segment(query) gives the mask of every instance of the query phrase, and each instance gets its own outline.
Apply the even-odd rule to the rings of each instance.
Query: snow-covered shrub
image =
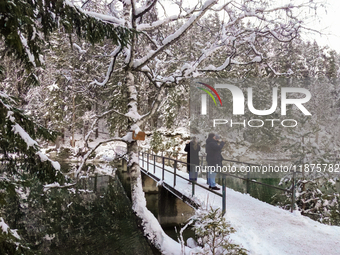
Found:
[[[62,183],[66,183],[66,178],[61,172],[59,163],[51,160],[40,151],[40,147],[37,141],[41,139],[52,141],[56,138],[56,132],[47,129],[37,123],[34,119],[27,115],[20,109],[16,107],[17,103],[13,98],[4,93],[0,92],[0,157],[1,161],[0,172],[0,216],[0,254],[33,254],[28,247],[31,245],[22,230],[18,235],[15,229],[21,228],[21,224],[26,224],[26,222],[21,222],[25,211],[28,207],[27,196],[32,193],[27,186],[32,185],[41,191],[44,184],[57,182]]]
[[[157,153],[156,154],[163,149],[162,146],[163,146],[162,141],[162,136],[160,132],[157,131],[153,133],[150,143],[150,146],[153,152]]]
[[[29,248],[22,245],[23,242],[20,236],[18,235],[16,230],[10,229],[10,228],[4,221],[2,217],[0,217],[0,254],[14,254],[12,255],[21,254],[33,254],[33,252],[31,252]]]
[[[333,225],[337,225],[340,226],[340,198],[339,194],[336,194],[334,199],[334,203],[330,208],[329,224]]]
[[[229,236],[230,234],[235,232],[235,229],[230,226],[230,225],[223,216],[221,209],[210,208],[209,210],[204,210],[200,209],[196,211],[196,213],[192,218],[193,222],[194,220],[193,228],[194,229],[198,244],[204,248],[196,254],[212,255],[239,254],[247,254],[246,250],[242,248],[237,244],[233,244]]]
[[[173,137],[172,137],[165,143],[164,148],[168,157],[173,158],[177,158],[179,153],[178,154],[179,150],[178,146],[177,149],[176,146],[178,145],[178,141]]]
[[[331,179],[324,176],[319,178],[311,179],[298,180],[297,185],[296,202],[300,211],[305,215],[315,220],[325,223],[329,223],[330,217],[330,211],[331,207],[335,205],[335,197],[336,193],[335,188],[335,182]]]
[[[325,128],[312,117],[305,116],[300,118],[298,115],[294,118],[299,118],[300,124],[300,129],[290,129],[289,134],[284,137],[285,144],[282,148],[289,152],[294,159],[291,171],[295,171],[295,206],[294,210],[299,210],[301,214],[309,217],[314,220],[327,224],[335,224],[331,219],[331,210],[337,203],[337,197],[339,193],[336,189],[336,182],[339,181],[336,171],[337,164],[333,157],[335,144],[335,138],[325,132]],[[291,172],[281,180],[281,184],[287,183],[288,189],[292,188],[293,173]],[[286,194],[287,198],[280,206],[286,209],[291,209],[291,194]],[[319,118],[325,118],[329,116],[322,116],[320,115]],[[321,134],[324,138],[328,139],[320,139]]]
[[[295,210],[299,210],[301,214],[309,217],[317,221],[327,224],[336,225],[340,225],[339,202],[339,195],[335,188],[336,178],[329,173],[320,173],[317,175],[305,175],[296,177],[295,182],[296,187],[295,190]],[[286,193],[286,199],[279,202],[279,206],[285,209],[291,209],[291,194]],[[291,186],[291,178],[286,177],[281,180],[281,184],[289,182]]]

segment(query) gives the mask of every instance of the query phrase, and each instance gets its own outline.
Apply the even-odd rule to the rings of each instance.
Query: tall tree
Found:
[[[66,31],[71,31],[74,27],[77,34],[94,43],[105,37],[114,39],[113,43],[120,43],[109,55],[111,59],[105,78],[95,80],[89,85],[99,90],[108,86],[111,81],[112,91],[117,91],[117,102],[110,105],[111,107],[96,114],[92,127],[95,127],[100,118],[107,116],[118,119],[124,128],[119,130],[121,137],[113,137],[108,141],[125,141],[128,149],[133,208],[139,217],[144,219],[144,226],[148,231],[156,246],[161,246],[161,233],[153,230],[152,224],[145,219],[150,219],[151,214],[146,208],[146,203],[142,192],[137,143],[132,136],[132,132],[138,133],[158,111],[169,89],[176,89],[190,78],[226,71],[233,65],[245,65],[266,63],[271,72],[278,74],[273,63],[267,63],[265,41],[275,40],[280,43],[288,43],[298,36],[304,25],[300,10],[304,8],[314,9],[318,6],[311,1],[297,5],[291,4],[277,6],[266,0],[232,0],[225,3],[215,0],[200,1],[187,3],[176,1],[170,6],[168,1],[158,0],[114,0],[107,5],[105,1],[88,1],[81,7],[74,7],[69,2],[60,1],[27,1],[1,2],[5,9],[0,15],[1,26],[7,28],[0,31],[5,39],[5,44],[20,58],[24,58],[28,66],[38,64],[40,60],[37,46],[42,38],[35,35],[35,30],[47,35],[60,20]],[[85,155],[77,173],[81,171],[85,161],[100,143]],[[22,17],[26,17],[28,21],[18,30]],[[139,35],[128,33],[132,30],[137,31]],[[13,8],[15,15],[8,15]],[[117,77],[121,82],[112,82]],[[153,102],[148,102],[147,98],[153,98]],[[210,19],[205,19],[210,14]],[[129,38],[130,44],[126,44]]]
[[[303,26],[303,18],[298,11],[304,8],[316,8],[315,4],[310,1],[299,5],[289,4],[282,6],[271,5],[269,1],[257,0],[259,1],[246,0],[242,1],[232,0],[225,3],[216,0],[198,1],[190,4],[179,1],[174,2],[170,8],[167,1],[155,0],[139,1],[135,0],[127,1],[114,0],[107,7],[104,14],[92,12],[91,15],[105,21],[112,21],[138,31],[138,35],[134,35],[129,45],[125,48],[118,46],[111,54],[112,60],[108,68],[106,77],[101,81],[95,80],[91,85],[101,87],[106,86],[109,80],[125,71],[120,84],[127,90],[123,96],[127,107],[125,111],[115,109],[111,109],[99,115],[95,121],[104,114],[111,114],[122,117],[126,126],[124,137],[115,137],[109,140],[126,141],[129,160],[128,164],[131,183],[133,208],[139,217],[144,218],[144,226],[148,231],[152,240],[156,246],[161,246],[162,240],[161,234],[153,230],[151,223],[146,220],[150,217],[150,212],[145,208],[146,203],[143,196],[139,163],[137,141],[133,139],[132,132],[138,133],[158,111],[169,88],[177,87],[190,78],[203,76],[209,73],[217,73],[227,69],[233,65],[246,65],[266,62],[265,54],[266,50],[262,43],[264,39],[274,39],[279,42],[288,43],[298,36]],[[150,108],[145,106],[145,100],[140,99],[150,97],[155,98]],[[210,20],[213,24],[203,23],[204,17],[212,13],[215,18]],[[96,147],[96,146],[85,156],[84,161]],[[194,49],[191,44],[197,40]],[[82,164],[77,172],[81,171]],[[274,66],[270,69],[275,71]]]

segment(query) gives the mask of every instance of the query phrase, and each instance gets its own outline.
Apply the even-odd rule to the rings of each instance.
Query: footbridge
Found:
[[[200,173],[200,178],[196,181],[198,182],[189,180],[187,170],[188,163],[174,158],[156,155],[149,152],[141,150],[139,153],[140,167],[141,171],[175,195],[186,203],[194,208],[197,208],[202,205],[202,201],[199,201],[198,194],[205,194],[209,197],[214,197],[215,200],[220,200],[220,206],[223,214],[225,214],[227,207],[226,200],[227,202],[227,178],[233,178],[246,183],[245,193],[249,194],[250,186],[252,184],[263,186],[286,193],[290,198],[290,211],[293,212],[295,200],[295,173],[294,171],[291,180],[291,184],[288,189],[257,181],[250,177],[249,172],[244,176],[233,175],[233,174],[220,173],[217,180],[218,186],[221,188],[218,192],[209,188],[206,182],[206,173]],[[225,160],[223,161],[240,165],[253,166],[256,164],[231,160]],[[201,156],[202,165],[206,165],[205,157]]]
[[[140,168],[144,176],[150,177],[162,190],[166,190],[173,194],[187,204],[194,208],[201,207],[209,209],[211,205],[214,208],[219,207],[224,211],[224,216],[231,225],[237,231],[229,236],[234,242],[239,244],[249,251],[249,254],[264,255],[311,255],[322,255],[326,254],[331,255],[336,255],[340,254],[340,227],[322,224],[302,215],[294,209],[295,199],[295,174],[290,180],[290,186],[286,189],[265,183],[258,182],[247,175],[243,177],[229,174],[223,174],[218,180],[221,190],[217,191],[209,189],[205,179],[204,173],[199,175],[197,182],[189,181],[187,172],[186,171],[187,163],[173,158],[156,155],[146,151],[140,150],[139,156]],[[243,194],[228,187],[230,178],[234,179],[246,184],[243,193],[251,193],[251,186],[266,187],[277,190],[284,193],[287,197],[291,199],[288,211],[252,197],[248,194]],[[246,165],[253,165],[249,163],[236,161],[228,161],[234,163]]]

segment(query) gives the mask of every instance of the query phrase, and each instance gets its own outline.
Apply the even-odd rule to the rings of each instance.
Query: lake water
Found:
[[[93,177],[81,179],[76,187],[69,189],[54,189],[44,193],[38,190],[34,187],[31,188],[30,201],[29,205],[19,219],[21,228],[19,228],[20,234],[27,242],[35,254],[69,255],[78,254],[113,255],[117,254],[128,255],[148,255],[158,254],[160,253],[150,246],[137,224],[137,220],[131,208],[131,203],[126,195],[122,186],[118,178],[109,176],[101,176],[97,174]]]

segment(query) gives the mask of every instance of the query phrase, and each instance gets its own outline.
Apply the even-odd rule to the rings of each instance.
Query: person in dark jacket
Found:
[[[217,190],[221,189],[217,187],[216,184],[215,180],[216,176],[216,170],[217,166],[223,167],[222,166],[222,162],[223,158],[221,152],[222,154],[222,149],[225,144],[225,141],[219,141],[220,137],[219,136],[214,134],[215,133],[210,133],[206,141],[206,151],[207,155],[206,158],[208,167],[209,166],[210,170],[208,174],[208,180],[209,188],[214,189],[212,190]]]
[[[198,172],[196,172],[196,164],[198,167],[199,163],[199,156],[200,146],[195,136],[194,138],[193,136],[192,141],[186,144],[184,151],[188,152],[187,157],[187,170],[189,174],[189,180],[193,181],[197,181]]]

